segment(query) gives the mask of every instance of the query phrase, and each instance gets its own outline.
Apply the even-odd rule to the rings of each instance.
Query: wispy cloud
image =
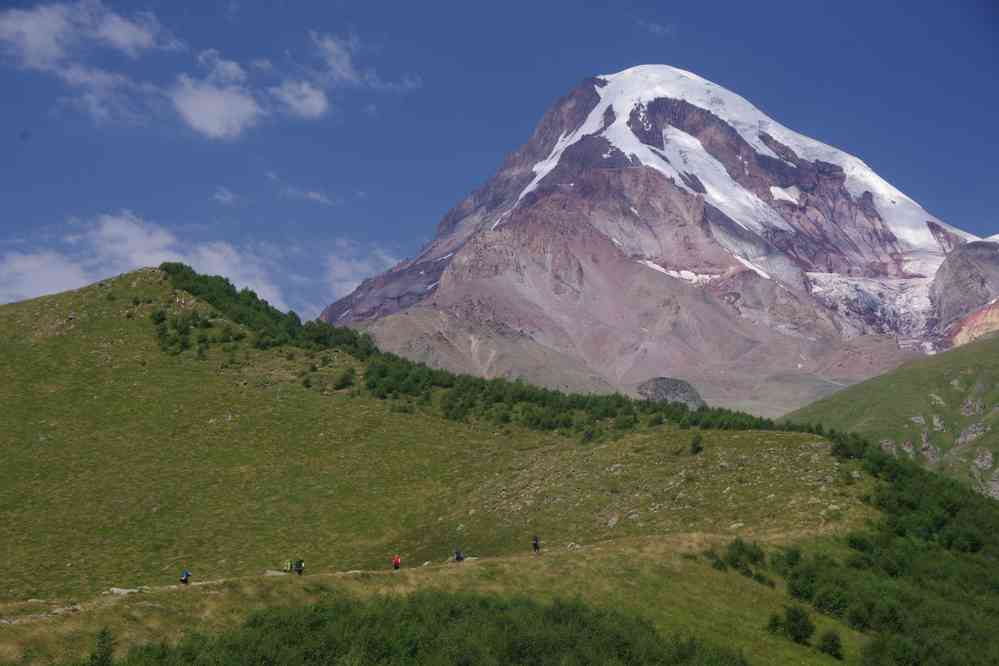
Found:
[[[82,0],[75,3],[42,4],[30,9],[12,9],[0,12],[0,38],[5,50],[24,67],[46,71],[57,70],[76,59],[82,49],[89,45],[102,46],[113,49],[133,58],[148,50],[180,50],[185,46],[160,25],[154,14],[141,11],[128,18],[108,8],[99,0]]]
[[[288,183],[274,171],[269,171],[265,173],[269,180],[277,185],[282,196],[293,199],[311,202],[327,206],[332,206],[336,205],[340,202],[339,198],[334,198],[321,191],[299,187]]]
[[[422,79],[416,74],[406,74],[396,81],[385,81],[374,68],[361,68],[356,61],[357,56],[364,49],[361,40],[357,35],[352,33],[346,36],[339,36],[311,31],[310,37],[322,64],[316,76],[329,86],[343,85],[361,86],[380,91],[403,92],[422,87]]]
[[[165,261],[183,261],[203,273],[224,275],[237,285],[251,288],[278,309],[287,310],[287,304],[274,276],[278,269],[272,259],[248,246],[239,246],[226,241],[195,243],[183,240],[165,227],[145,220],[131,211],[123,211],[101,215],[91,222],[67,223],[67,233],[55,248],[39,248],[0,254],[0,303],[16,301],[74,288],[114,275],[146,266],[155,266]]]
[[[150,96],[155,94],[155,87],[135,82],[128,76],[86,64],[84,55],[95,48],[105,48],[135,59],[145,52],[153,50],[183,50],[184,44],[163,28],[153,13],[141,12],[128,16],[116,13],[98,0],[82,0],[75,3],[43,4],[30,9],[13,9],[0,12],[0,48],[15,66],[55,76],[74,92],[65,101],[87,113],[97,121],[102,122],[117,118],[138,119],[152,102]]]
[[[268,57],[258,57],[242,63],[226,58],[215,48],[197,51],[194,72],[182,66],[159,81],[143,81],[123,66],[113,71],[88,59],[99,49],[116,52],[133,61],[148,51],[187,51],[187,47],[150,12],[118,13],[98,0],[41,4],[29,9],[0,10],[0,60],[21,69],[44,73],[60,80],[69,91],[59,102],[81,110],[100,123],[120,120],[139,123],[162,117],[170,110],[193,131],[214,140],[234,140],[269,118],[293,117],[306,120],[320,119],[331,110],[330,90],[334,88],[362,88],[375,91],[405,92],[423,85],[418,75],[407,74],[395,79],[384,79],[374,67],[361,64],[361,56],[370,50],[355,33],[342,36],[309,31],[298,59],[290,55],[287,71],[280,71]],[[329,206],[333,200],[315,191],[302,190],[300,196]],[[226,10],[230,19],[239,9],[238,3],[229,3]]]
[[[232,191],[227,188],[222,186],[218,186],[215,191],[212,197],[213,200],[223,205],[232,206],[236,204],[239,198]]]
[[[328,256],[326,275],[328,284],[334,298],[340,298],[349,294],[365,279],[385,271],[399,263],[398,259],[387,250],[379,245],[362,245],[355,241],[341,238],[336,241],[334,251]]]
[[[639,18],[635,20],[636,26],[645,31],[657,37],[663,38],[672,37],[676,34],[676,29],[674,25],[657,22]]]

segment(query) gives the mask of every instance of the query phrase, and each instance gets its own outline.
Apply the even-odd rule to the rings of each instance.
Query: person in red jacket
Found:
[[[394,570],[398,571],[401,567],[401,558],[399,554],[396,554],[392,559],[392,565]]]

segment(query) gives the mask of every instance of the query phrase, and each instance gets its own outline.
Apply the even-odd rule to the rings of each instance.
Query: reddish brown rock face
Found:
[[[929,299],[931,279],[945,256],[973,238],[936,220],[854,158],[783,128],[737,96],[679,69],[649,67],[586,81],[552,105],[526,145],[511,154],[493,177],[443,217],[434,240],[416,257],[363,284],[322,313],[325,321],[369,327],[383,347],[437,366],[489,376],[520,376],[537,383],[574,390],[629,391],[652,376],[690,380],[707,401],[776,416],[841,386],[889,369],[915,352],[907,350],[940,339],[938,310],[961,312],[968,306],[943,296]]]

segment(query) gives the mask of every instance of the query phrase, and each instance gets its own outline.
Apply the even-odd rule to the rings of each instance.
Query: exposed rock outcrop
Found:
[[[680,403],[684,404],[689,408],[694,410],[706,404],[697,391],[689,382],[679,379],[664,377],[657,377],[648,380],[638,385],[637,390],[638,394],[647,400]]]

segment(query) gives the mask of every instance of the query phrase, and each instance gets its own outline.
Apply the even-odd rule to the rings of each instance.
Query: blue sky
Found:
[[[142,265],[178,258],[252,287],[275,304],[310,317],[365,277],[417,252],[447,210],[494,172],[505,154],[525,141],[547,106],[584,78],[646,63],[664,63],[691,70],[746,97],[780,123],[858,155],[888,180],[947,222],[982,236],[999,233],[996,193],[999,189],[999,13],[990,2],[616,2],[612,8],[588,9],[580,2],[249,2],[129,2],[85,0],[59,3],[0,2],[0,303],[74,287]]]

